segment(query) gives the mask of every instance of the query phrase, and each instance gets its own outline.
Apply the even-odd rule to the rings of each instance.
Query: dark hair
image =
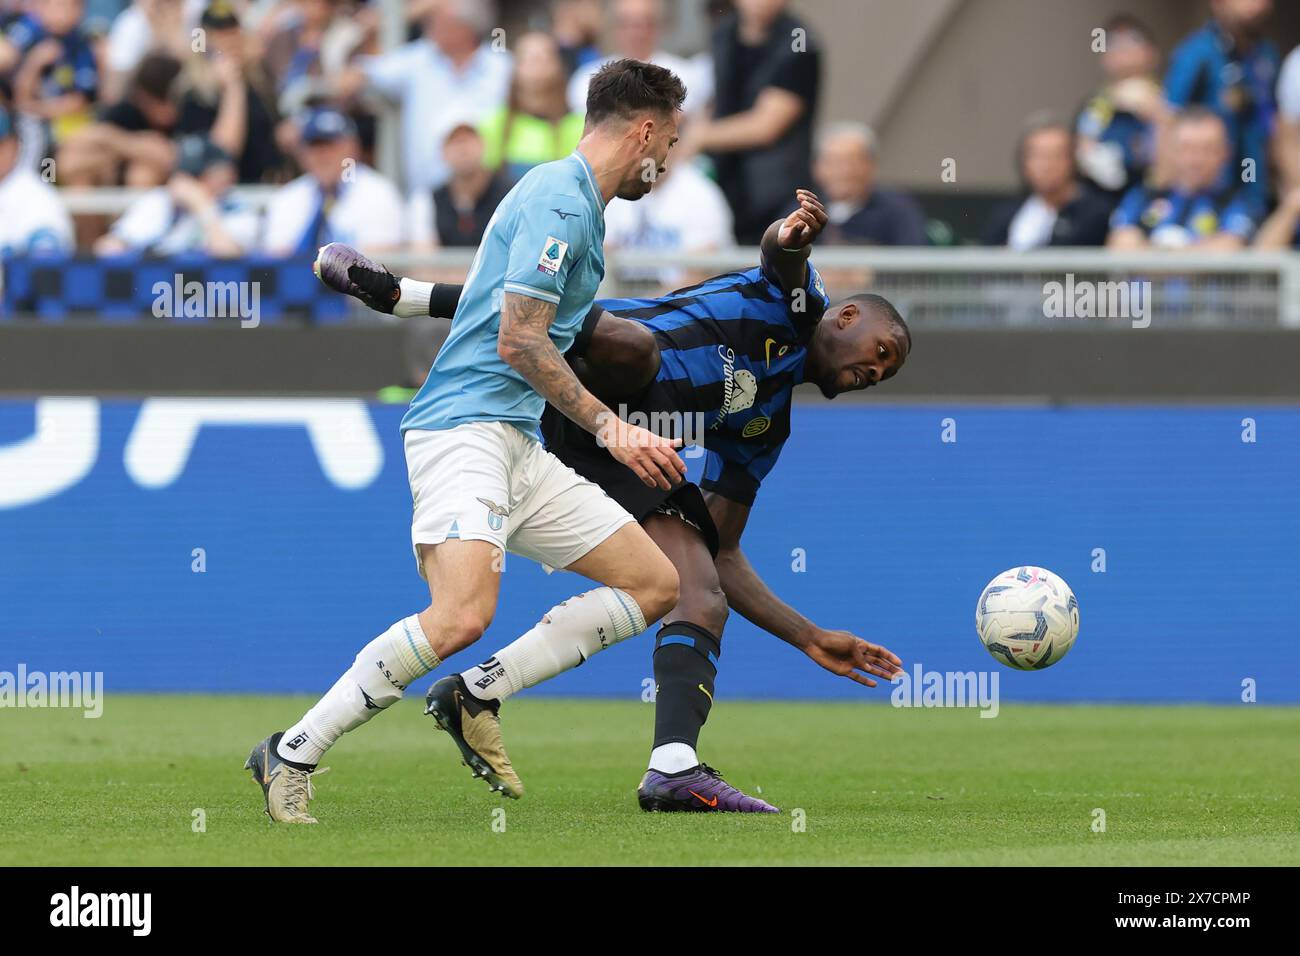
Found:
[[[648,110],[667,115],[680,109],[687,91],[680,78],[665,68],[632,59],[619,59],[606,64],[595,73],[589,84],[586,105],[586,120],[589,125],[597,125],[613,117],[628,119]]]
[[[179,61],[169,55],[161,53],[149,53],[141,60],[133,77],[132,86],[135,91],[145,94],[157,100],[169,99],[173,84],[181,69]]]
[[[1151,46],[1156,46],[1154,37],[1148,26],[1141,20],[1132,14],[1124,13],[1118,13],[1109,18],[1102,26],[1108,38],[1110,34],[1125,32],[1136,34],[1147,44]]]
[[[909,327],[903,317],[891,302],[882,296],[874,293],[857,293],[846,298],[844,302],[853,302],[866,309],[873,309],[878,317],[892,326],[906,341],[907,350],[910,356],[912,348],[912,338]]]

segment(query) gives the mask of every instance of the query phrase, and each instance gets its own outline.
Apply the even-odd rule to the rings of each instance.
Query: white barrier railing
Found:
[[[1074,322],[1087,320],[1073,317],[1053,320],[1044,307],[1052,291],[1083,289],[1088,283],[1104,294],[1108,283],[1143,283],[1154,324],[1188,326],[1255,325],[1300,327],[1300,253],[1244,251],[1233,255],[1212,255],[1183,252],[1112,252],[1104,249],[1048,250],[1018,253],[1003,249],[828,247],[815,250],[813,259],[833,298],[859,291],[874,291],[890,299],[912,321],[963,326],[1039,325],[1052,321]],[[608,252],[602,296],[657,295],[709,275],[752,268],[758,261],[757,249],[740,249],[692,255],[642,252]],[[450,249],[424,254],[392,254],[382,258],[396,272],[453,280],[467,272],[474,250]]]
[[[135,201],[150,190],[127,187],[80,188],[76,187],[62,187],[58,194],[72,215],[120,215]],[[234,194],[261,213],[278,187],[266,185],[247,185],[234,188]]]
[[[958,326],[1028,326],[1054,321],[1044,306],[1053,284],[1071,283],[1070,288],[1101,287],[1109,283],[1146,283],[1153,324],[1208,327],[1251,325],[1300,327],[1300,253],[1245,251],[1229,255],[1188,252],[1113,252],[1102,249],[1067,249],[1026,252],[984,248],[895,248],[842,246],[817,248],[813,258],[833,298],[867,290],[887,296],[912,321]],[[713,274],[748,269],[758,263],[757,249],[744,248],[708,253],[608,252],[602,296],[658,295]],[[395,272],[454,281],[465,275],[475,250],[459,248],[426,253],[391,253],[380,256]],[[117,215],[141,194],[139,189],[65,189],[61,193],[73,213]],[[236,192],[253,207],[263,210],[275,186],[241,186]]]

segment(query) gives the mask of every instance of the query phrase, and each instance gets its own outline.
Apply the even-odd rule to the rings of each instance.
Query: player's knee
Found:
[[[645,581],[638,589],[638,601],[641,606],[647,622],[659,619],[669,612],[678,602],[680,593],[680,584],[677,571],[667,559],[663,558],[648,573]]]
[[[474,643],[485,633],[492,621],[492,614],[468,608],[451,614],[439,622],[443,647],[447,649],[441,656],[445,657]]]
[[[729,613],[728,603],[719,583],[715,580],[692,588],[682,595],[676,610],[678,619],[689,621],[719,637],[723,632]]]

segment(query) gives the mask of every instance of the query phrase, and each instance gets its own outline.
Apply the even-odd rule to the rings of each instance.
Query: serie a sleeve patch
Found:
[[[567,242],[560,240],[548,235],[546,239],[538,261],[537,270],[552,277],[556,276],[569,246]]]

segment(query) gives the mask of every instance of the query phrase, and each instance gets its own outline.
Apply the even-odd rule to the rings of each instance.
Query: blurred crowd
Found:
[[[1098,51],[1102,80],[1073,119],[1040,114],[1027,120],[1016,154],[1024,194],[998,208],[986,228],[984,243],[1022,249],[1050,246],[1104,246],[1116,249],[1173,249],[1227,252],[1249,246],[1274,249],[1300,247],[1300,47],[1281,62],[1277,48],[1261,34],[1274,6],[1271,0],[1210,0],[1210,20],[1165,54],[1141,19],[1116,14],[1104,25],[1104,49]]]
[[[943,240],[915,198],[878,182],[878,136],[862,121],[819,114],[822,47],[787,0],[738,0],[709,6],[714,20],[706,51],[687,59],[663,49],[666,13],[662,0],[540,0],[530,6],[532,30],[505,35],[491,0],[413,0],[405,4],[407,42],[380,53],[381,13],[366,0],[0,0],[0,252],[203,253],[219,256],[304,254],[334,239],[375,251],[476,245],[499,199],[530,167],[568,155],[581,136],[586,83],[604,61],[627,55],[677,71],[689,88],[679,147],[661,184],[642,202],[613,201],[607,211],[608,247],[692,253],[756,243],[767,223],[787,211],[794,184],[814,183],[831,213],[824,243],[917,246]],[[1139,19],[1120,14],[1105,24],[1099,83],[1074,116],[1029,117],[1015,153],[1022,194],[994,209],[981,231],[984,244],[1021,249],[1051,246],[1206,249],[1300,247],[1300,48],[1283,59],[1262,33],[1272,0],[1212,0],[1210,21],[1166,52]],[[68,214],[69,190],[123,185],[143,190],[120,215]],[[399,115],[400,172],[392,179],[375,170],[377,118],[387,104]],[[273,187],[267,202],[251,205],[240,184]]]

